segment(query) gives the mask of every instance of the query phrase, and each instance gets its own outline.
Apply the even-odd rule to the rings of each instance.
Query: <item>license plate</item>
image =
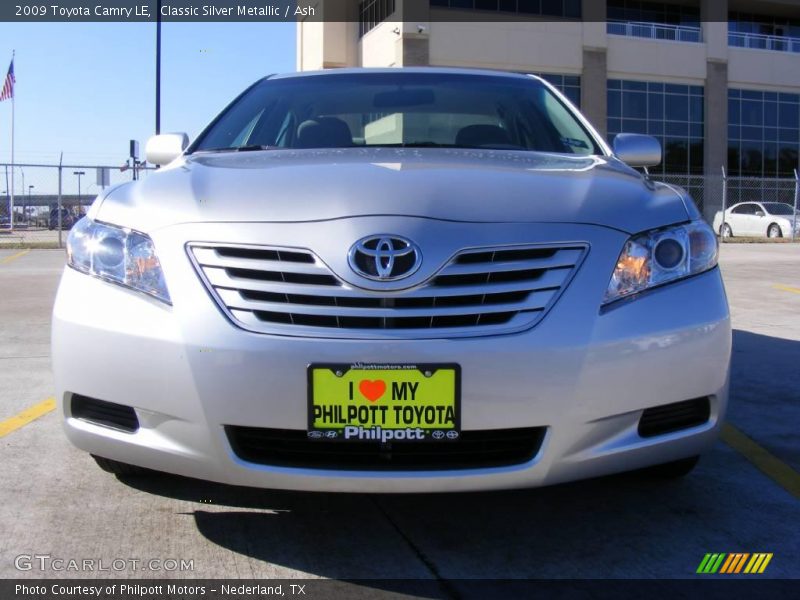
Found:
[[[458,439],[460,430],[460,366],[455,364],[398,365],[373,364],[311,364],[308,369],[308,435],[310,439],[333,441],[378,441],[382,443],[412,441],[452,441]]]

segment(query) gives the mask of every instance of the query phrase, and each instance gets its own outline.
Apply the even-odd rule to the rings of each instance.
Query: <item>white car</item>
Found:
[[[800,233],[800,217],[794,215],[793,206],[778,202],[742,202],[732,206],[725,211],[725,217],[723,223],[722,211],[718,211],[714,217],[713,228],[720,236],[725,238],[734,236],[778,238],[783,237],[791,237],[793,225],[796,233]]]

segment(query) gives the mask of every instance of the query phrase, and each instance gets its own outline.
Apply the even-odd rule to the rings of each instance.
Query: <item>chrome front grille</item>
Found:
[[[542,319],[576,271],[586,251],[584,243],[555,246],[520,246],[462,250],[432,277],[415,287],[398,291],[370,291],[355,287],[340,279],[309,250],[197,243],[189,245],[189,253],[204,282],[222,310],[240,327],[254,332],[301,336],[351,338],[423,338],[492,335],[519,331],[533,326]]]

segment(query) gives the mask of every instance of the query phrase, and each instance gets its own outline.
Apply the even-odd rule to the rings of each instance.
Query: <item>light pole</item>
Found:
[[[31,185],[28,186],[28,193],[27,198],[26,205],[24,208],[24,215],[26,219],[26,221],[30,226],[29,212],[31,191],[35,186],[31,184]]]
[[[25,178],[24,171],[21,166],[19,167],[22,179],[22,188],[23,202],[24,200],[25,182]],[[24,217],[24,212],[23,215]]]
[[[156,29],[156,66],[155,99],[155,134],[160,135],[160,129],[161,79],[161,0],[157,0]],[[134,163],[134,175],[136,168]]]
[[[82,216],[82,206],[81,193],[80,180],[81,176],[85,175],[85,171],[75,171],[72,173],[78,177],[78,201],[79,205],[78,216]]]

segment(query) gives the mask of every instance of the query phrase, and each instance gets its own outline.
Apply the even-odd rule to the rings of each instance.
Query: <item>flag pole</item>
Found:
[[[12,87],[11,102],[12,107],[11,140],[11,177],[9,217],[10,226],[10,230],[13,231],[14,225],[14,196],[15,174],[15,170],[14,165],[15,161],[14,148],[14,126],[15,120],[14,116],[15,108],[15,95]],[[12,66],[14,61],[15,50],[12,50]]]

